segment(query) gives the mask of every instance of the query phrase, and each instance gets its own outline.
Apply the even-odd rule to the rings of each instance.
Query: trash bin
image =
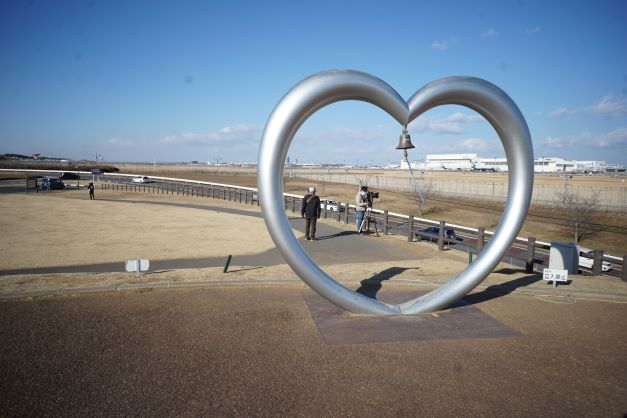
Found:
[[[575,243],[551,242],[549,265],[550,269],[568,270],[568,274],[578,274],[579,266],[578,268],[579,252],[578,248]]]

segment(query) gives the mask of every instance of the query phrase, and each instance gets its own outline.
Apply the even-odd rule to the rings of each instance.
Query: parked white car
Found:
[[[321,208],[331,211],[335,211],[336,213],[338,210],[341,212],[345,211],[344,207],[339,206],[337,202],[333,200],[327,200],[323,199],[322,201],[321,199]]]
[[[578,256],[579,261],[578,263],[580,267],[585,267],[591,269],[593,268],[594,260],[594,254],[593,250],[586,248],[582,247],[578,247],[579,252],[579,258]],[[606,261],[602,261],[602,271],[605,272],[613,269],[613,264]],[[588,256],[589,257],[582,257],[582,253]]]
[[[132,181],[135,183],[150,183],[150,181],[149,177],[145,176],[135,176]]]

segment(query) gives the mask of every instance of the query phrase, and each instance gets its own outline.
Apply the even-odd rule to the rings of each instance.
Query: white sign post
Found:
[[[553,288],[557,288],[557,282],[568,282],[568,270],[554,269],[546,269],[546,267],[543,271],[543,280],[549,281],[549,282],[553,281]]]
[[[135,276],[139,278],[140,272],[148,271],[149,267],[149,260],[145,259],[139,259],[137,260],[126,260],[125,264],[125,268],[127,272],[136,272]]]

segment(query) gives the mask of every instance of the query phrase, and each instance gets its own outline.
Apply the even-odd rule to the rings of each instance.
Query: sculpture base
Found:
[[[343,345],[398,342],[441,340],[484,339],[509,338],[523,335],[495,319],[474,306],[465,304],[463,300],[446,310],[433,313],[414,315],[401,315],[385,316],[352,314],[334,305],[314,292],[308,292],[303,296],[323,340],[328,345]],[[398,303],[420,296],[414,292],[385,292],[385,302]]]

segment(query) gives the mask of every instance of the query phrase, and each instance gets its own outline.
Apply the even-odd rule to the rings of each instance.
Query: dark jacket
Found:
[[[308,194],[302,199],[301,216],[309,217],[313,217],[320,218],[321,210],[320,203],[320,199],[317,195]]]

